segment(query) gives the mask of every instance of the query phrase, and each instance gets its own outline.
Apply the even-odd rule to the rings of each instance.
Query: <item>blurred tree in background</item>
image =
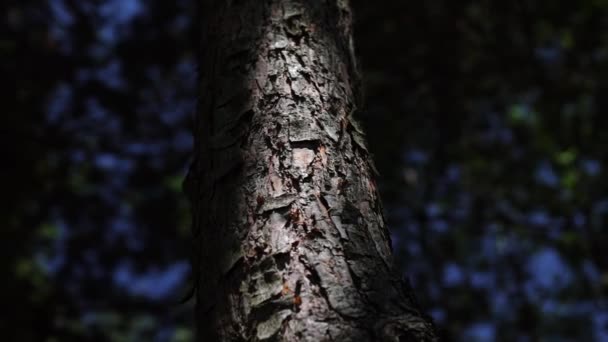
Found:
[[[480,1],[353,1],[357,19],[356,40],[365,79],[367,106],[361,114],[381,176],[380,183],[396,252],[423,305],[434,318],[446,340],[479,341],[608,341],[608,253],[608,183],[603,176],[608,160],[608,99],[604,93],[608,87],[608,1],[590,0],[567,3],[544,0],[501,2]],[[175,304],[188,286],[189,210],[180,188],[191,150],[190,122],[196,95],[195,53],[197,30],[196,1],[124,0],[8,0],[0,3],[0,53],[4,100],[0,134],[5,153],[3,157],[0,247],[2,252],[1,331],[7,341],[191,341],[191,306]]]

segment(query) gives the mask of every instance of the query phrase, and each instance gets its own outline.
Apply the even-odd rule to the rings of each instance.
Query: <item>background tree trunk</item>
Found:
[[[389,238],[372,174],[374,169],[365,145],[363,132],[351,116],[357,108],[359,80],[352,42],[352,16],[347,0],[233,0],[203,1],[200,65],[200,97],[195,136],[195,162],[188,176],[186,186],[193,202],[194,228],[199,254],[195,264],[198,341],[379,341],[434,340],[433,328],[417,309],[409,289],[394,271]]]

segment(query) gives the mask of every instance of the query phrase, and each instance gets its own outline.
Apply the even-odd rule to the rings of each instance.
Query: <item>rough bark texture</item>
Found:
[[[185,185],[192,199],[194,216],[193,227],[199,249],[195,263],[198,341],[435,341],[432,327],[417,310],[410,293],[393,268],[390,241],[373,177],[373,166],[365,145],[363,132],[353,119],[359,83],[353,50],[351,27],[352,16],[347,0],[219,0],[205,2],[202,7],[203,26],[200,60],[200,100],[197,118],[195,160]]]

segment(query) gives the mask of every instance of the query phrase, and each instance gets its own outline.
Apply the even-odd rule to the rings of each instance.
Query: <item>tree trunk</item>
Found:
[[[417,309],[411,293],[394,271],[389,237],[373,176],[374,168],[365,145],[363,133],[352,117],[358,98],[359,80],[353,49],[351,26],[352,14],[347,0],[216,0],[203,3],[200,66],[200,96],[195,135],[195,161],[187,178],[186,187],[193,203],[193,227],[198,249],[195,265],[198,341],[435,341],[433,327]]]

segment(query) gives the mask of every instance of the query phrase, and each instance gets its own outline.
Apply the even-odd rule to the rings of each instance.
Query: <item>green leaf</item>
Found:
[[[513,124],[521,124],[532,125],[536,124],[537,120],[537,113],[530,109],[529,106],[521,104],[515,104],[510,107],[508,111],[508,115],[509,121]]]
[[[56,226],[51,224],[45,223],[40,228],[38,232],[39,236],[43,239],[49,239],[47,240],[55,239],[58,235],[58,230]]]
[[[174,342],[188,342],[193,341],[193,335],[191,330],[183,327],[180,327],[176,328],[175,332],[171,341]]]
[[[179,193],[183,192],[182,191],[182,187],[183,177],[178,175],[174,175],[176,176],[167,177],[164,182],[167,187],[174,192]]]
[[[561,44],[563,48],[568,49],[572,48],[574,45],[574,38],[571,31],[564,31],[561,35]]]
[[[572,164],[575,160],[577,156],[577,153],[575,149],[571,148],[569,149],[561,152],[557,154],[555,158],[557,163],[564,166]]]
[[[566,171],[564,175],[562,177],[561,182],[564,187],[568,189],[574,189],[577,184],[579,179],[579,175],[577,171],[573,169]]]

